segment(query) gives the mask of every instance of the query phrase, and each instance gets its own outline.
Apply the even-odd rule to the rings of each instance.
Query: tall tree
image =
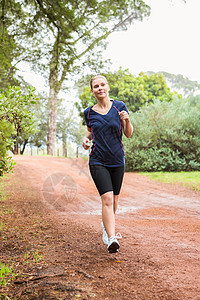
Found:
[[[20,47],[24,46],[24,52],[21,59],[32,63],[33,68],[42,70],[48,74],[49,88],[49,105],[48,128],[48,153],[52,154],[54,147],[56,135],[56,127],[57,103],[58,95],[63,85],[64,80],[69,79],[71,73],[75,71],[80,72],[86,65],[97,69],[104,64],[101,59],[101,52],[106,43],[106,38],[113,32],[119,30],[126,30],[131,23],[136,20],[140,20],[149,15],[150,7],[141,0],[111,0],[107,1],[103,0],[72,0],[68,1],[59,0],[55,1],[51,0],[10,0],[22,8],[18,18],[12,26],[12,30],[17,36],[16,42],[18,42]]]

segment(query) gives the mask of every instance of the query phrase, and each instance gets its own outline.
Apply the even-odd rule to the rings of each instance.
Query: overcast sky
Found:
[[[185,4],[183,0],[148,0],[144,1],[151,7],[151,15],[142,22],[137,21],[128,31],[115,33],[109,37],[109,44],[105,55],[112,59],[113,68],[117,69],[121,66],[129,69],[131,73],[135,75],[143,71],[164,71],[175,74],[181,74],[192,80],[200,81],[200,39],[199,35],[200,25],[200,0],[186,0]]]

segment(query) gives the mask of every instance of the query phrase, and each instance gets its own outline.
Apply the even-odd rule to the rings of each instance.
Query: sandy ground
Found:
[[[102,241],[101,224],[101,202],[95,187],[90,177],[87,162],[80,159],[68,159],[60,158],[15,156],[16,163],[14,177],[18,179],[19,192],[14,196],[23,198],[24,202],[18,210],[27,220],[36,214],[41,207],[40,214],[46,215],[54,229],[51,233],[53,241],[43,243],[43,252],[47,263],[36,275],[47,274],[53,275],[23,287],[23,293],[16,289],[16,299],[141,299],[190,299],[195,300],[200,299],[200,193],[180,186],[158,183],[136,173],[126,173],[123,184],[116,220],[116,232],[121,232],[120,251],[116,254],[109,254]],[[32,197],[31,202],[26,196],[28,190],[34,190],[37,196]],[[37,297],[27,293],[27,288],[37,291]],[[29,200],[29,209],[25,209],[25,207]],[[57,287],[57,296],[54,295]]]

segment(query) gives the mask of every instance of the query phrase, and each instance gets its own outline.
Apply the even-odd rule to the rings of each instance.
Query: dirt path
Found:
[[[147,299],[200,299],[200,193],[177,186],[162,184],[148,179],[138,174],[126,173],[123,185],[118,213],[116,217],[116,228],[122,235],[121,245],[119,254],[109,254],[101,239],[101,204],[94,185],[90,178],[87,163],[82,160],[44,157],[25,157],[14,157],[17,163],[13,177],[18,181],[14,188],[19,190],[15,197],[25,200],[15,209],[28,220],[39,214],[48,221],[48,226],[42,228],[43,236],[49,236],[39,244],[44,254],[46,264],[37,269],[37,276],[49,275],[32,282],[16,291],[16,299]],[[35,194],[31,198],[26,195],[32,190]],[[26,293],[35,290],[35,297]]]

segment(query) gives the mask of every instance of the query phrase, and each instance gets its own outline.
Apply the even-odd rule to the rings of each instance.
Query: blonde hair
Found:
[[[92,84],[95,79],[100,78],[104,79],[108,85],[108,83],[106,77],[102,75],[97,75],[93,77],[92,77],[90,81],[91,90],[92,88],[93,90]]]

